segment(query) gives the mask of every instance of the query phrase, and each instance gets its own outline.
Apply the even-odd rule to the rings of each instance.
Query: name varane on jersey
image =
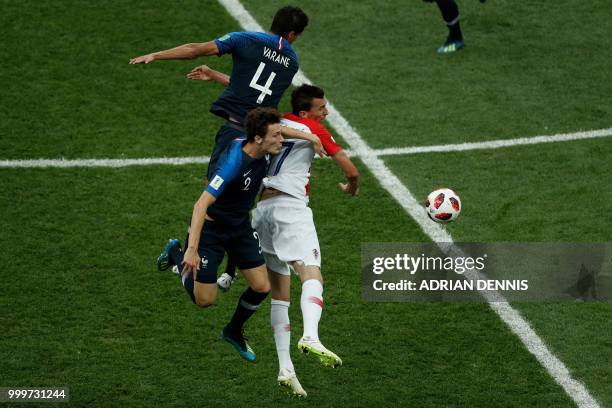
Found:
[[[233,32],[215,40],[220,55],[232,54],[233,64],[229,85],[218,99],[211,105],[211,112],[226,119],[230,117],[242,122],[248,111],[260,106],[277,108],[279,102],[283,93],[290,85],[293,78],[299,67],[298,57],[288,41],[280,36],[274,34],[255,32]]]
[[[288,68],[290,63],[291,59],[287,56],[282,55],[281,53],[274,50],[267,48],[269,47],[264,47],[263,56],[267,58],[272,61],[282,65]]]
[[[280,154],[273,156],[268,172],[268,176],[264,180],[264,186],[276,189],[308,203],[309,181],[311,164],[315,154],[312,144],[308,141],[295,139],[285,139]],[[319,137],[328,155],[332,156],[339,152],[341,148],[322,124],[314,120],[299,117],[291,113],[283,115],[282,125],[291,127],[295,129],[314,134]]]
[[[241,149],[246,143],[246,139],[235,139],[222,156],[206,189],[216,200],[208,209],[207,214],[216,221],[231,225],[239,225],[249,218],[249,210],[253,207],[255,199],[258,193],[263,179],[266,175],[270,162],[268,154],[260,159],[254,159]]]

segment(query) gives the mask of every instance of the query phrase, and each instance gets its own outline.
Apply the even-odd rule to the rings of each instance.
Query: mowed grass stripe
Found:
[[[70,385],[73,406],[116,404],[146,406],[153,401],[164,406],[197,406],[204,402],[217,406],[247,406],[255,397],[260,405],[298,406],[301,402],[289,399],[276,385],[277,360],[269,324],[269,303],[250,321],[246,331],[261,361],[254,365],[243,362],[217,334],[231,314],[245,283],[242,278],[228,294],[219,295],[217,307],[201,311],[190,302],[175,275],[157,273],[154,262],[166,238],[184,235],[194,199],[199,195],[204,166],[179,167],[104,169],[4,169],[0,184],[5,193],[0,199],[0,210],[3,214],[0,244],[13,255],[3,258],[0,274],[4,283],[0,306],[4,333],[0,336],[1,382],[5,384]],[[292,355],[300,380],[309,393],[309,403],[318,406],[380,406],[406,400],[417,406],[486,406],[494,399],[504,406],[552,405],[569,408],[572,404],[504,326],[484,304],[370,304],[361,301],[360,260],[361,241],[421,242],[428,239],[409,217],[397,217],[397,205],[357,159],[363,178],[362,195],[354,200],[340,193],[336,183],[343,178],[331,161],[318,161],[312,168],[312,205],[321,243],[326,303],[320,333],[324,342],[346,360],[343,368],[327,371],[313,359],[296,353],[295,343],[302,330],[298,280],[293,279],[291,316],[293,329]],[[395,229],[377,220],[394,219]]]
[[[191,306],[172,277],[166,282],[150,276],[152,258],[158,253],[160,236],[183,234],[183,214],[190,211],[192,190],[167,184],[171,180],[199,186],[202,168],[177,170],[123,169],[112,171],[83,169],[55,172],[3,171],[3,182],[12,186],[3,197],[4,246],[17,254],[2,267],[9,290],[0,299],[4,311],[0,317],[12,331],[2,337],[4,351],[22,351],[5,355],[2,373],[3,383],[75,384],[76,405],[103,405],[109,401],[149,407],[151,401],[176,406],[201,404],[204,399],[213,405],[248,404],[255,393],[262,403],[290,404],[275,387],[275,358],[269,335],[265,313],[254,322],[256,340],[268,365],[247,366],[216,348],[216,328],[231,311],[236,298],[229,298],[215,312],[205,316]],[[191,92],[179,84],[192,62],[148,66],[141,71],[111,71],[141,50],[151,51],[195,37],[205,40],[222,30],[237,29],[214,3],[184,2],[180,5],[122,1],[101,9],[66,2],[52,10],[42,10],[37,2],[2,27],[17,28],[18,37],[3,37],[20,52],[32,33],[39,34],[48,54],[30,53],[47,59],[44,65],[29,64],[30,70],[16,69],[10,88],[36,104],[20,110],[19,98],[11,98],[11,121],[4,121],[1,155],[5,157],[58,157],[174,155],[209,153],[216,123],[205,110],[219,90]],[[364,196],[348,203],[336,192],[334,177],[325,195],[313,194],[314,212],[319,214],[322,245],[335,253],[324,253],[329,283],[326,335],[331,340],[343,338],[339,351],[356,355],[344,374],[327,372],[303,359],[297,369],[311,373],[305,383],[314,404],[331,406],[415,401],[415,405],[490,405],[491,400],[507,406],[546,405],[572,405],[542,371],[503,330],[503,326],[480,306],[472,308],[459,305],[365,305],[358,310],[360,299],[354,275],[360,261],[351,241],[425,239],[410,220],[398,219],[393,230],[378,219],[396,219],[398,209],[364,170]],[[50,78],[56,81],[73,80],[66,85],[94,84],[76,91],[91,98],[91,105],[79,109],[53,86],[36,88]],[[75,129],[69,137],[51,132],[35,139],[23,123],[29,121],[43,129]],[[84,27],[75,37],[89,39],[86,59],[65,38]],[[323,33],[328,37],[323,15],[318,15],[306,36]],[[108,103],[104,86],[118,90],[122,97],[111,96],[114,108],[101,115]],[[39,114],[40,102],[52,94],[53,102],[44,104],[42,121],[32,121],[32,112]],[[44,284],[34,286],[20,271],[32,271]],[[75,69],[56,79],[64,62]],[[292,307],[292,317],[299,331],[299,307]],[[209,60],[218,68],[227,65],[227,60]],[[156,138],[159,124],[171,130]],[[340,81],[356,84],[348,71]],[[84,14],[65,26],[64,21],[85,10]],[[333,174],[330,162],[316,165]],[[342,30],[346,21],[336,21],[333,30]],[[431,9],[432,21],[439,27],[439,16]],[[114,84],[101,84],[109,78],[104,72],[111,72]],[[326,59],[311,62],[324,65],[337,62]],[[226,314],[214,322],[209,317],[218,313]],[[77,301],[70,289],[83,292]],[[311,41],[312,47],[326,45],[323,41]],[[33,30],[20,30],[26,20]],[[61,126],[48,126],[61,117]],[[419,14],[407,7],[408,17]],[[100,34],[94,39],[85,34],[93,32]],[[64,297],[60,307],[52,301]],[[385,359],[375,353],[385,349]],[[47,44],[54,37],[61,44]],[[54,279],[64,280],[59,289]],[[111,24],[97,28],[99,21]],[[348,229],[358,219],[358,228]],[[57,34],[47,29],[60,27]],[[40,29],[40,15],[46,24]],[[119,49],[119,56],[107,58]],[[199,114],[204,120],[192,121]]]

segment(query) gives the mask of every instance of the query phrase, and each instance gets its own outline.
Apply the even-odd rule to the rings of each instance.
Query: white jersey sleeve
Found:
[[[267,177],[263,180],[264,186],[276,189],[306,202],[308,202],[308,195],[310,172],[311,164],[315,154],[312,144],[306,140],[296,139],[285,139],[280,153],[272,158]],[[280,124],[308,133],[312,133],[310,129],[304,124],[286,119],[282,119]]]

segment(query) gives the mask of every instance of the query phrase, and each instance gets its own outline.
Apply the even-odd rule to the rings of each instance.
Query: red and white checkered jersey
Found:
[[[273,188],[300,199],[308,203],[310,169],[315,153],[311,143],[300,139],[285,139],[280,153],[272,158],[268,174],[263,182],[265,187]],[[324,148],[329,156],[333,156],[341,150],[340,146],[336,143],[331,135],[323,125],[315,120],[299,117],[291,113],[285,113],[281,122],[283,126],[287,126],[305,132],[314,134],[319,137]]]

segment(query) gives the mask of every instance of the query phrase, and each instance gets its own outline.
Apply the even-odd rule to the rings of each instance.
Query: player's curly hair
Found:
[[[280,123],[281,117],[277,110],[273,108],[264,107],[260,107],[249,111],[245,119],[245,127],[248,141],[251,142],[255,140],[255,136],[258,135],[263,138],[267,133],[268,129],[268,125]]]
[[[300,8],[291,6],[286,6],[279,9],[274,16],[270,30],[273,33],[282,37],[285,37],[292,31],[298,34],[302,33],[308,24],[309,20],[307,15]]]

